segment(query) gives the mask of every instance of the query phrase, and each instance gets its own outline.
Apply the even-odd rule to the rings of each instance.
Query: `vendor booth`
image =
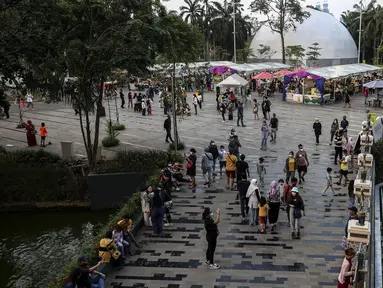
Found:
[[[347,65],[342,65],[311,69],[304,71],[297,72],[298,70],[290,74],[284,75],[284,83],[282,100],[304,104],[321,104],[332,103],[336,98],[337,93],[342,93],[344,86],[352,87],[354,93],[360,92],[360,86],[361,86],[356,78],[356,75],[362,77],[365,73],[376,72],[383,69],[379,67],[365,64],[351,64]],[[351,80],[347,82],[347,77],[355,76]],[[341,85],[335,81],[343,81]]]

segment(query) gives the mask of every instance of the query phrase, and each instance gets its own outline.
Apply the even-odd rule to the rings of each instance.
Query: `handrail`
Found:
[[[382,197],[383,183],[379,183],[381,184],[376,185],[374,191],[374,206],[372,210],[374,210],[374,218],[372,219],[374,230],[372,230],[374,234],[374,238],[372,242],[374,242],[374,247],[373,254],[374,260],[371,264],[375,267],[371,267],[370,274],[370,283],[375,286],[369,286],[377,288],[383,287],[382,274],[382,246],[381,237],[382,239],[381,231],[382,201]]]

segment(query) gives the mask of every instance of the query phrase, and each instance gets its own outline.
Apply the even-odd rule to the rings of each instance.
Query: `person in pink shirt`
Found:
[[[338,288],[348,288],[352,283],[352,276],[354,275],[355,269],[352,264],[352,261],[351,261],[354,257],[356,253],[354,249],[352,248],[347,248],[345,251],[345,257],[342,264],[340,273],[338,277]]]

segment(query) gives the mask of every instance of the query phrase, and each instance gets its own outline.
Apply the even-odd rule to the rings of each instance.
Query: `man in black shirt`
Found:
[[[243,120],[244,113],[243,108],[243,104],[240,102],[238,102],[237,119],[237,126],[241,126],[238,124],[241,122],[242,127],[246,127],[246,125],[244,125]]]
[[[340,127],[343,128],[343,135],[346,140],[346,142],[348,142],[347,131],[347,129],[349,125],[348,119],[347,121],[346,116],[343,116],[343,119],[340,124]]]
[[[90,268],[88,266],[88,257],[84,256],[78,257],[78,262],[79,266],[73,270],[70,276],[71,281],[74,287],[79,288],[91,288],[93,284],[97,284],[101,287],[104,287],[104,281],[105,275],[102,273],[95,270],[104,263],[101,261],[96,265]],[[91,274],[96,274],[95,276],[91,276]]]
[[[121,88],[119,94],[120,95],[121,103],[121,108],[124,108],[125,102],[124,93],[123,95],[123,91]]]
[[[168,139],[170,139],[171,142],[174,142],[171,136],[171,120],[170,115],[168,115],[166,120],[164,122],[164,128],[166,131],[166,137],[165,142],[169,143]]]
[[[241,180],[237,183],[239,193],[240,203],[242,218],[242,223],[246,222],[246,214],[247,216],[249,211],[248,202],[248,198],[246,198],[247,191],[249,186],[250,186],[250,182],[246,179],[246,175],[247,174],[243,173],[241,175]]]
[[[240,161],[237,162],[237,181],[238,183],[241,179],[241,175],[244,174],[245,176],[246,181],[248,176],[249,179],[250,178],[249,167],[248,163],[245,160],[245,156],[246,155],[242,154],[240,156]]]
[[[335,146],[335,152],[334,165],[336,165],[338,164],[337,159],[339,156],[339,160],[340,162],[343,156],[343,148],[342,131],[343,130],[342,128],[336,133],[334,142]]]
[[[217,159],[219,155],[218,149],[215,143],[215,141],[211,140],[210,143],[209,147],[209,151],[208,152],[212,154],[213,158],[213,176],[217,176],[217,174],[215,172],[215,168]]]
[[[316,118],[314,124],[313,123],[313,128],[316,138],[316,145],[319,145],[319,136],[320,136],[322,131],[322,127],[321,123],[320,123],[318,118]]]
[[[276,118],[276,114],[274,113],[272,118],[270,120],[270,125],[269,123],[271,130],[271,138],[270,142],[274,143],[274,144],[276,143],[276,139],[278,128],[278,119]]]

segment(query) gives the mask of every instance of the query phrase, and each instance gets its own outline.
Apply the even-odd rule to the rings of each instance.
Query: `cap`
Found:
[[[357,213],[358,211],[358,209],[357,208],[353,206],[354,207],[349,208],[349,210],[354,212]]]
[[[88,260],[88,257],[86,256],[80,256],[77,260],[78,263],[83,262]]]
[[[192,149],[191,147],[190,152],[196,153],[196,151],[193,147]]]
[[[293,187],[291,191],[291,192],[298,193],[299,193],[299,191],[297,187]]]
[[[315,121],[319,121],[319,119],[317,118],[315,118]]]

